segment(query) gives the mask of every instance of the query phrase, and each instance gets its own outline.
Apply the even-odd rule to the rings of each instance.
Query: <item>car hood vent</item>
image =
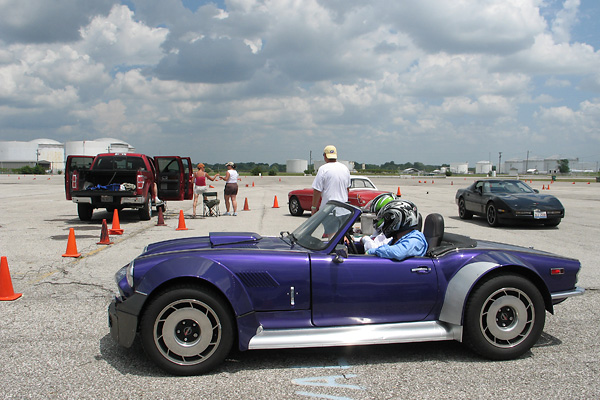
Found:
[[[248,287],[278,287],[279,283],[267,272],[241,272],[236,274],[244,285]]]

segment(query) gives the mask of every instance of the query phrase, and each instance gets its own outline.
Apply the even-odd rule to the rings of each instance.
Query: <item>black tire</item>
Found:
[[[77,205],[78,215],[80,220],[83,221],[90,221],[92,218],[93,214],[93,210],[94,210],[91,204],[87,203],[78,203]]]
[[[475,352],[484,357],[495,360],[507,360],[519,357],[528,351],[538,340],[543,330],[545,323],[545,310],[543,297],[535,285],[523,276],[510,274],[494,277],[479,284],[469,297],[465,311],[463,342]]]
[[[291,215],[295,216],[299,216],[303,215],[304,211],[304,209],[302,208],[298,198],[294,196],[290,198],[289,203],[289,210]]]
[[[222,362],[232,348],[234,336],[234,325],[232,317],[217,295],[209,291],[203,291],[193,286],[183,285],[175,287],[163,292],[150,303],[143,314],[140,325],[140,331],[143,347],[150,359],[166,372],[177,375],[197,375],[210,371]]]
[[[464,199],[461,197],[458,204],[459,218],[465,220],[472,219],[473,215],[473,213],[472,212],[467,210],[466,208]]]
[[[492,202],[491,202],[487,204],[486,211],[486,218],[488,225],[492,227],[496,227],[500,225],[497,209],[494,203]]]
[[[150,196],[148,196],[143,206],[143,207],[138,210],[140,220],[146,221],[151,219],[152,215],[152,207],[151,200]]]

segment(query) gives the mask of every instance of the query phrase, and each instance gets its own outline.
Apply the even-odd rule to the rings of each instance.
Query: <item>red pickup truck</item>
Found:
[[[193,198],[193,171],[190,157],[168,156],[159,156],[151,157],[143,154],[127,153],[105,153],[94,156],[83,156],[75,155],[67,157],[65,172],[65,185],[66,199],[77,203],[79,219],[83,221],[92,220],[93,209],[104,208],[111,213],[115,209],[131,208],[138,209],[140,220],[149,220],[152,215],[152,209],[156,195],[154,188],[155,182],[159,199],[164,200],[184,200]]]

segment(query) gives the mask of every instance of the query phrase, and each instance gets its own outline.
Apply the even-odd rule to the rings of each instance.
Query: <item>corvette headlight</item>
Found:
[[[134,284],[134,261],[132,261],[128,266],[126,272],[126,277],[128,285],[132,288],[133,288]]]

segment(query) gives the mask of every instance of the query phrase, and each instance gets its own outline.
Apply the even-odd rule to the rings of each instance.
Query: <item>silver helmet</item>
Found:
[[[392,200],[385,205],[377,214],[377,226],[386,237],[392,237],[395,232],[407,230],[418,226],[418,211],[416,206],[412,202],[404,200]]]

